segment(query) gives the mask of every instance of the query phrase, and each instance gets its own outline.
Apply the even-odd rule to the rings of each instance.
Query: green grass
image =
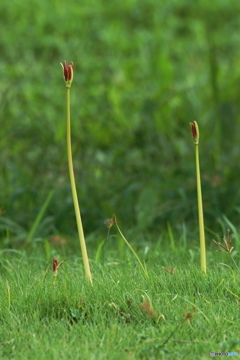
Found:
[[[232,269],[212,261],[206,276],[201,273],[198,266],[186,261],[187,253],[183,253],[180,260],[175,252],[172,265],[177,267],[173,276],[162,269],[163,264],[169,267],[170,252],[165,250],[160,256],[155,256],[148,265],[149,277],[148,281],[136,265],[134,258],[127,261],[124,252],[118,261],[107,261],[102,265],[91,262],[94,279],[93,288],[85,278],[80,259],[70,256],[59,270],[56,283],[53,279],[53,274],[50,268],[51,264],[44,255],[9,252],[2,252],[1,256],[0,345],[0,359],[31,359],[36,358],[40,360],[51,359],[104,359],[208,359],[210,351],[223,352],[240,351],[239,332],[239,273]]]
[[[234,223],[238,223],[240,198],[239,183],[239,137],[240,128],[239,79],[240,75],[239,20],[240,2],[236,0],[202,0],[195,2],[183,0],[176,1],[140,0],[113,1],[106,6],[106,0],[84,0],[70,4],[62,0],[27,0],[23,2],[0,2],[0,26],[2,34],[0,68],[1,78],[0,101],[1,132],[0,137],[0,207],[6,211],[6,217],[26,230],[30,229],[50,191],[55,190],[51,204],[45,215],[44,231],[47,236],[54,232],[75,236],[76,230],[67,169],[65,115],[65,93],[60,64],[63,60],[74,61],[75,67],[72,89],[72,124],[74,164],[84,226],[86,235],[94,233],[104,219],[114,213],[129,227],[157,234],[170,222],[174,230],[178,231],[179,224],[185,223],[188,227],[197,228],[196,188],[194,177],[194,151],[188,122],[196,120],[201,128],[201,166],[205,223],[212,231],[219,232],[221,228],[216,220],[224,214]]]
[[[210,351],[239,351],[239,264],[240,238],[238,225],[240,208],[239,169],[240,98],[239,89],[240,68],[239,23],[240,2],[235,0],[164,1],[154,0],[128,0],[124,1],[86,0],[73,3],[60,0],[0,1],[1,58],[0,113],[1,123],[0,150],[0,359],[75,359],[97,360],[128,359],[208,359]],[[73,159],[83,223],[94,280],[93,288],[87,283],[82,269],[67,166],[65,112],[65,92],[60,63],[65,60],[75,63],[71,99]],[[201,128],[201,168],[207,256],[207,277],[200,273],[194,153],[189,124],[196,120]],[[234,234],[233,262],[228,254],[218,253],[212,239],[221,242],[228,229]],[[108,233],[103,221],[115,213],[121,230],[139,258],[139,263],[114,228]],[[68,259],[60,269],[55,286],[51,270],[53,255],[59,260]],[[163,271],[162,267],[176,267],[174,275]],[[140,263],[146,264],[149,277],[144,276]]]

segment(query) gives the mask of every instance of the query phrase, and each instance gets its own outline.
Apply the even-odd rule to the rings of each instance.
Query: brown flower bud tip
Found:
[[[191,127],[192,133],[193,138],[196,139],[197,136],[195,124],[194,123],[190,123]]]
[[[56,272],[58,268],[58,262],[56,257],[54,257],[53,260],[53,271]]]
[[[194,137],[195,144],[198,144],[199,138],[199,132],[198,125],[196,121],[195,121],[191,123],[190,124],[192,133],[193,139]]]
[[[70,65],[67,65],[67,62],[65,61],[62,63],[60,63],[62,67],[63,71],[63,75],[66,85],[71,85],[71,84],[73,80],[73,71],[74,65],[72,61]]]

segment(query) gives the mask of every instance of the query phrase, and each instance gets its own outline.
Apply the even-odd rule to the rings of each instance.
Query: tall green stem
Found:
[[[90,269],[87,251],[86,246],[83,229],[81,218],[80,210],[78,200],[76,188],[73,166],[72,156],[71,137],[71,132],[70,109],[70,87],[66,87],[67,93],[67,152],[69,169],[70,181],[72,192],[74,206],[75,212],[78,231],[81,251],[82,253],[83,261],[85,272],[86,277],[91,283],[92,285],[92,277]]]
[[[205,240],[204,225],[203,208],[202,201],[201,180],[200,173],[199,154],[198,143],[195,144],[196,165],[196,171],[197,187],[198,207],[199,224],[200,244],[200,250],[201,264],[201,268],[206,274],[206,257]]]

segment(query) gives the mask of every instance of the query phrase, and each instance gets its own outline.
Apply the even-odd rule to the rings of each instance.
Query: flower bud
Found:
[[[59,265],[58,264],[57,258],[54,256],[53,261],[53,272],[56,273]]]
[[[62,67],[63,71],[63,75],[65,83],[67,88],[70,88],[73,80],[73,71],[74,65],[72,61],[70,65],[69,64],[68,66],[66,61],[62,62],[64,63],[60,63]]]
[[[192,135],[194,139],[196,145],[197,144],[199,143],[199,130],[198,125],[196,121],[195,121],[191,123],[190,124],[192,132]]]

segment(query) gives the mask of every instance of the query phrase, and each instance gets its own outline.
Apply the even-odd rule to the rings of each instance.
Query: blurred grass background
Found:
[[[60,63],[65,60],[75,62],[74,80],[71,91],[73,156],[84,227],[88,238],[93,241],[106,232],[103,221],[115,212],[123,230],[151,240],[167,231],[167,224],[180,235],[186,227],[191,240],[197,237],[198,224],[195,179],[194,146],[188,122],[197,120],[200,128],[200,148],[205,224],[210,233],[209,242],[213,233],[222,235],[223,214],[238,228],[240,207],[239,177],[240,89],[240,49],[239,42],[240,20],[239,16],[240,4],[238,0],[189,1],[185,0],[112,0],[108,2],[103,0],[64,1],[60,0],[13,0],[0,3],[0,75],[0,113],[1,121],[0,144],[0,207],[5,213],[0,216],[0,237],[3,246],[15,245],[30,229],[51,190],[55,190],[51,202],[37,230],[36,236],[47,237],[57,234],[77,235],[67,165],[65,130],[65,90]]]

